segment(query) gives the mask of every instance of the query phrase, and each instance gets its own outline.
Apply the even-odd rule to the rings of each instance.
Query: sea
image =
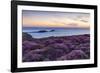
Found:
[[[55,36],[53,37],[64,36],[68,36],[79,35],[86,34],[90,34],[90,29],[88,28],[55,28],[51,27],[53,28],[48,27],[50,28],[44,27],[23,27],[22,30],[22,32],[25,32],[29,34],[34,38],[41,38],[50,37]]]

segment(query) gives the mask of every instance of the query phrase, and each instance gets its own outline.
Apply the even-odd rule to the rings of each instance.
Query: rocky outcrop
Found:
[[[89,34],[79,35],[68,36],[58,37],[50,37],[38,39],[34,38],[30,35],[27,33],[23,33],[23,36],[22,49],[23,54],[22,59],[23,57],[23,62],[28,62],[43,61],[49,61],[64,60],[78,60],[89,59],[90,57],[90,36]]]
[[[31,35],[27,33],[23,32],[22,35],[22,40],[24,41],[25,40],[29,40],[29,41],[33,39]]]

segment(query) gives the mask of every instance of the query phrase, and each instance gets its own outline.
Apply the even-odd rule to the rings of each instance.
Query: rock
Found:
[[[24,54],[23,61],[24,62],[32,62],[37,61],[35,62],[39,61],[43,61],[44,60],[44,56],[40,54],[35,54],[31,52],[27,53],[25,56]]]
[[[22,40],[24,41],[25,40],[29,40],[29,41],[33,39],[31,35],[27,33],[23,32],[22,35]]]
[[[40,33],[49,32],[45,30],[41,30],[37,32]]]
[[[55,42],[58,43],[63,43],[65,41],[62,39],[56,39]]]
[[[42,43],[46,46],[48,46],[48,45],[56,43],[54,40],[46,40]]]
[[[83,50],[81,51],[85,52],[85,54],[87,54],[90,58],[90,43],[85,43],[81,44],[75,47],[74,49],[77,50]]]
[[[33,53],[42,54],[48,49],[44,48],[42,49],[38,49],[32,50]]]
[[[74,50],[68,54],[61,57],[56,60],[77,60],[84,59],[88,59],[88,57],[83,51],[79,50]]]
[[[85,59],[89,59],[90,57],[90,36],[85,34],[86,35],[77,35],[69,36],[53,37],[55,36],[51,37],[43,38],[38,39],[32,38],[33,37],[26,33],[22,36],[25,38],[23,38],[24,40],[22,42],[22,51],[23,61],[25,62],[44,61],[49,61],[64,60],[76,60]]]
[[[52,29],[52,30],[49,31],[51,32],[56,31]]]
[[[56,44],[52,44],[48,46],[54,49],[59,49],[63,51],[63,52],[67,54],[68,53],[73,50],[71,49],[66,45],[63,43],[54,43]]]
[[[65,54],[63,50],[61,49],[56,49],[49,47],[47,47],[43,55],[44,55],[46,59],[47,57],[50,61],[55,60],[56,60],[56,58],[61,56]]]
[[[44,46],[40,44],[32,41],[24,41],[22,45],[24,50],[28,50],[31,49],[29,50],[39,49],[43,47]]]
[[[87,43],[85,42],[90,42],[90,38],[88,34],[83,34],[85,35],[79,35],[71,36],[67,37],[67,40],[70,40],[73,44],[77,43],[75,44]]]
[[[68,60],[73,59],[88,59],[88,57],[83,51],[79,50],[73,50],[73,51],[66,55],[69,56],[67,58]]]

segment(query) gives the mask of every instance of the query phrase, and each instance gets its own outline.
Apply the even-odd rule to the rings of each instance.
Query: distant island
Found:
[[[50,31],[44,30],[40,30],[36,32],[42,33],[47,32],[52,32],[56,30],[48,30]]]
[[[43,38],[35,38],[30,35],[31,34],[25,33],[23,31],[22,36],[23,34],[22,39],[22,61],[25,62],[30,62],[45,61],[53,61],[68,60],[79,60],[90,59],[90,34],[77,35],[67,36],[62,36],[54,37],[54,36]],[[37,31],[41,33],[46,32],[52,32],[56,30],[44,31],[46,30],[39,30],[41,31]]]
[[[50,32],[54,32],[56,30],[51,29],[53,30],[42,30],[29,32],[27,33],[41,33]]]

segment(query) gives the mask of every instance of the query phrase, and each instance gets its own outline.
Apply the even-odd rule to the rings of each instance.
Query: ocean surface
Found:
[[[90,29],[86,28],[47,28],[41,27],[43,28],[39,27],[38,28],[36,27],[23,27],[22,30],[22,32],[26,32],[31,35],[32,35],[33,38],[42,38],[54,36],[66,36],[77,35],[86,34],[90,34]],[[41,31],[43,32],[40,32]]]

